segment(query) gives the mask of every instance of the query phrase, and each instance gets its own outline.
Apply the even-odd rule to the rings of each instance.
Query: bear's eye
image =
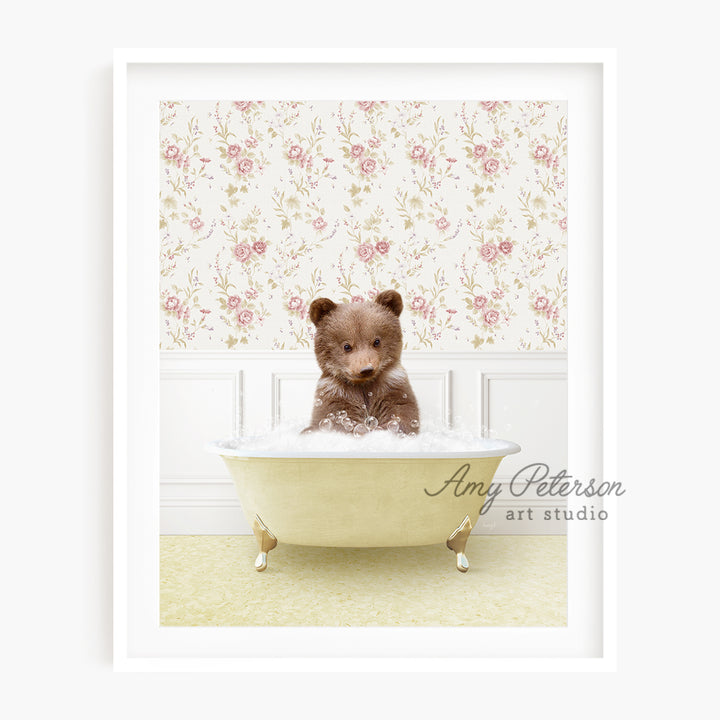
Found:
[[[380,344],[380,339],[378,338],[376,338],[373,343],[374,347],[378,347]]]
[[[344,351],[346,352],[350,352],[352,348],[351,347],[347,342],[344,346]]]

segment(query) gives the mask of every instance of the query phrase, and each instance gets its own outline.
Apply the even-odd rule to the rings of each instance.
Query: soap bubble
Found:
[[[322,399],[318,397],[315,401],[315,407],[320,407],[322,404]]]
[[[402,397],[403,399],[407,399],[407,393],[403,393]]]
[[[399,424],[397,420],[395,420],[393,415],[393,419],[387,423],[387,430],[393,433],[398,433],[400,428],[399,429]]]
[[[413,438],[417,436],[417,433],[415,432],[410,432],[409,434],[408,432],[408,437]]]
[[[415,419],[414,419],[410,422],[410,426],[415,429],[419,428],[419,424],[420,426],[419,420]]]
[[[320,421],[319,425],[320,429],[325,431],[330,430],[332,430],[333,424],[332,420],[328,418],[326,418],[321,421]]]
[[[358,423],[353,430],[353,434],[356,438],[366,434],[371,431],[363,424]]]
[[[345,417],[342,421],[342,426],[348,431],[353,431],[355,427],[355,423],[349,418]]]
[[[365,423],[364,423],[368,430],[373,431],[378,427],[378,422],[377,418],[373,416],[370,416],[365,419]]]
[[[342,410],[337,413],[337,419],[341,421],[345,419],[347,416],[347,411],[343,410]]]
[[[367,393],[368,395],[368,397],[372,397],[373,395],[373,394],[371,391]]]

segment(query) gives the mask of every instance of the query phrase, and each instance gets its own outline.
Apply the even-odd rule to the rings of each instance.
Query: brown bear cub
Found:
[[[317,328],[314,342],[316,357],[322,373],[316,389],[315,403],[310,426],[302,432],[330,429],[358,434],[377,428],[408,434],[419,432],[419,412],[417,402],[404,369],[400,364],[402,336],[399,318],[404,305],[400,294],[393,290],[382,291],[372,302],[337,304],[326,298],[319,298],[313,301],[309,309],[310,319]]]

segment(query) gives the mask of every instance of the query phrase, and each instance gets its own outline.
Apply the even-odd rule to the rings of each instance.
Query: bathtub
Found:
[[[465,552],[466,541],[480,514],[490,483],[503,457],[521,451],[514,442],[493,439],[486,442],[487,447],[465,452],[408,453],[403,451],[350,453],[343,451],[278,452],[247,447],[229,447],[230,443],[217,442],[206,445],[206,450],[221,456],[233,479],[244,514],[256,537],[259,552],[254,565],[258,571],[266,570],[269,552],[280,543],[332,547],[380,547],[415,546],[444,543],[455,553],[457,570],[467,572],[469,565]]]

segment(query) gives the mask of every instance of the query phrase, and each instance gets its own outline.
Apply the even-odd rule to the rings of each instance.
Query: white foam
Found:
[[[327,430],[301,434],[302,425],[294,426],[284,425],[266,433],[256,434],[209,443],[206,447],[208,451],[222,455],[248,457],[357,457],[466,456],[470,457],[503,456],[521,450],[515,443],[500,439],[480,437],[468,431],[443,428],[422,431],[414,436],[402,436],[383,430],[375,430],[358,436],[348,433]]]

